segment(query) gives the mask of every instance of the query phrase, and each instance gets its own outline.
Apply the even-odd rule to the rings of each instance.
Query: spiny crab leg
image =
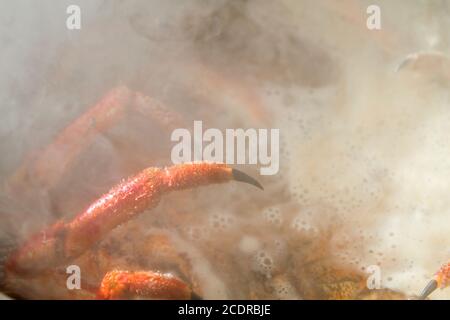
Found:
[[[83,212],[67,223],[61,221],[32,237],[16,251],[12,254],[6,264],[7,273],[26,275],[44,271],[62,265],[75,259],[104,237],[114,228],[128,221],[144,211],[157,205],[163,195],[171,191],[193,188],[205,185],[228,182],[234,180],[251,184],[262,189],[261,185],[254,179],[242,172],[222,164],[201,162],[176,165],[165,168],[150,167],[116,186],[92,204]]]
[[[97,299],[123,299],[144,298],[157,299],[163,297],[166,299],[197,299],[198,297],[191,290],[187,284],[173,276],[169,274],[164,274],[148,271],[133,271],[135,272],[115,270],[107,273],[103,279],[97,294]]]
[[[99,101],[60,132],[54,141],[36,155],[31,164],[27,162],[22,165],[12,177],[10,183],[12,190],[20,193],[23,188],[23,184],[30,184],[29,177],[41,188],[49,188],[55,185],[62,175],[67,172],[82,151],[93,142],[94,138],[121,120],[129,112],[135,112],[157,123],[163,128],[173,129],[181,126],[182,122],[181,118],[176,112],[170,111],[162,104],[156,100],[137,92],[132,91],[125,86],[121,86],[111,90]]]
[[[120,87],[112,90],[107,94],[95,105],[65,128],[61,133],[59,133],[55,140],[38,153],[32,163],[25,162],[11,178],[10,184],[14,191],[23,189],[23,184],[28,184],[29,176],[33,177],[39,186],[45,188],[52,186],[67,169],[80,152],[87,146],[98,133],[117,122],[123,115],[126,108],[122,107],[131,103],[132,96],[132,92],[125,87]]]
[[[426,298],[433,292],[438,288],[444,289],[445,288],[449,286],[450,286],[450,262],[443,266],[442,266],[435,276],[427,285],[423,290],[419,297],[419,299],[424,299]]]

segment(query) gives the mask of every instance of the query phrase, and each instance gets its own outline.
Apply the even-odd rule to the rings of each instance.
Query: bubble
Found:
[[[190,226],[185,228],[185,233],[188,239],[194,241],[203,241],[209,238],[210,233],[208,228],[203,226]]]
[[[222,231],[229,229],[236,223],[235,219],[233,215],[226,213],[215,213],[210,216],[209,220],[209,224],[212,228],[217,230]]]
[[[279,299],[286,300],[296,300],[300,298],[295,288],[289,281],[286,277],[282,276],[277,276],[277,277],[273,279],[271,285],[274,291],[275,296]]]
[[[257,252],[254,259],[255,264],[255,270],[263,275],[267,278],[271,278],[272,277],[272,273],[274,266],[274,261],[272,257],[268,252],[262,250]]]
[[[299,232],[310,233],[315,233],[317,232],[317,228],[307,221],[304,216],[298,216],[294,218],[291,223],[291,227],[295,230]]]
[[[243,236],[240,241],[239,243],[239,247],[240,251],[245,253],[250,254],[260,249],[260,242],[257,238],[250,236]]]
[[[276,226],[281,226],[283,219],[282,221],[282,216],[279,208],[277,207],[268,207],[263,210],[263,214],[265,221],[266,221]]]

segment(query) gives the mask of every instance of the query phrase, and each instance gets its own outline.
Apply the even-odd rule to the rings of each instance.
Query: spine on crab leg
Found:
[[[109,231],[133,218],[147,209],[155,207],[159,203],[161,196],[171,191],[197,187],[210,184],[227,182],[232,180],[245,182],[262,188],[260,184],[254,179],[242,172],[231,168],[224,164],[207,163],[203,162],[176,165],[166,168],[148,168],[118,185],[97,200],[70,222],[59,222],[31,238],[11,256],[7,265],[8,269],[19,273],[36,272],[61,265],[72,260],[80,255],[105,236]]]

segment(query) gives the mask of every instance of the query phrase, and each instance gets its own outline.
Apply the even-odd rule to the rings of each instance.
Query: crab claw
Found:
[[[428,296],[438,288],[438,282],[434,279],[430,281],[422,291],[420,295],[419,294],[419,299],[422,300],[426,299]]]
[[[241,171],[236,169],[232,169],[232,175],[234,180],[242,182],[247,183],[256,187],[262,190],[264,190],[263,186],[255,179],[252,177]]]
[[[238,170],[230,168],[225,164],[201,162],[180,164],[164,168],[150,167],[120,183],[93,203],[69,222],[60,221],[31,237],[8,256],[6,267],[7,271],[11,274],[36,272],[59,266],[76,258],[102,239],[113,229],[147,210],[151,209],[157,206],[162,196],[173,191],[189,189],[207,185],[237,181],[248,183],[262,189],[261,184],[253,178]]]
[[[424,289],[419,297],[419,299],[424,299],[427,297],[438,288],[444,289],[450,285],[450,263],[446,263],[448,264],[443,265],[440,269],[435,275],[434,279],[430,281]]]

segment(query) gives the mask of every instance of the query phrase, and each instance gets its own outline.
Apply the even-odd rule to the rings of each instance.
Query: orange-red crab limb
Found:
[[[216,183],[222,183],[233,180],[245,182],[263,188],[257,181],[240,171],[231,168],[224,164],[218,164],[202,162],[176,165],[165,168],[148,168],[116,186],[92,204],[83,212],[78,215],[70,222],[59,222],[32,237],[10,256],[6,264],[6,275],[13,277],[39,273],[68,263],[82,254],[92,246],[106,236],[111,230],[133,218],[145,210],[156,206],[163,195],[171,191],[186,189]],[[181,294],[186,291],[179,283],[168,276],[154,273],[142,273],[134,274],[117,272],[108,275],[101,287],[104,293],[99,296],[113,297],[130,295],[131,291],[141,292],[143,288],[151,284],[157,288],[152,291],[144,291],[147,296],[157,295],[157,292],[165,292],[172,298],[172,291],[178,288]],[[110,292],[111,283],[121,284],[120,293]]]
[[[17,171],[10,182],[13,191],[20,192],[23,188],[23,184],[29,183],[28,177],[33,177],[34,182],[40,187],[47,188],[53,186],[75,161],[80,153],[90,145],[97,134],[105,131],[121,120],[128,111],[132,111],[152,120],[165,129],[173,129],[181,126],[182,120],[176,112],[169,111],[166,107],[157,101],[141,93],[132,91],[125,86],[115,88],[109,92],[98,102],[75,120],[60,133],[53,142],[37,154],[31,165],[27,162]]]
[[[444,289],[445,288],[449,286],[450,286],[450,262],[445,265],[443,265],[440,269],[435,275],[434,279],[431,280],[427,285],[422,292],[420,296],[421,300],[426,298],[433,292],[438,288]]]
[[[162,274],[149,271],[141,271],[133,272],[116,270],[107,273],[103,279],[97,297],[100,299],[122,299],[145,298],[157,299],[163,297],[166,299],[189,299],[193,297],[190,288],[182,281],[169,274]]]

